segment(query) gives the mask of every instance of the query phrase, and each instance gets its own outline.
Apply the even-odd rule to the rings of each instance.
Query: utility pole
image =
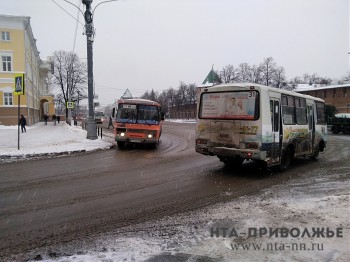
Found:
[[[93,80],[93,47],[92,49],[94,33],[93,22],[93,15],[91,9],[91,4],[93,0],[82,0],[82,4],[86,5],[86,9],[84,14],[85,22],[85,31],[87,38],[87,59],[88,65],[87,63],[88,69],[88,97],[89,115],[87,125],[87,139],[93,140],[97,139],[97,134],[96,125],[94,117],[94,113]]]
[[[76,115],[79,115],[80,117],[80,109],[79,105],[80,97],[80,92],[81,91],[77,90],[78,95],[77,104],[76,111]]]

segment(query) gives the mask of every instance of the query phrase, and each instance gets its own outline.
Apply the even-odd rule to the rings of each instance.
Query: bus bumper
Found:
[[[196,152],[206,155],[217,155],[231,157],[238,157],[244,159],[262,160],[266,160],[267,156],[267,152],[266,151],[262,151],[249,149],[240,149],[224,147],[202,147],[196,146]]]
[[[116,137],[115,140],[117,142],[127,142],[132,143],[149,144],[158,144],[159,140],[155,138],[151,139],[139,138],[120,138]]]

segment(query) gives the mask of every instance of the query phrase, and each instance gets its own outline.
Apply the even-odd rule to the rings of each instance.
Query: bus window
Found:
[[[256,91],[236,91],[234,92],[229,92],[203,93],[200,102],[199,114],[199,118],[204,119],[226,119],[249,120],[257,120],[259,117],[259,93]]]
[[[318,102],[316,102],[316,106],[317,120],[317,124],[324,124],[326,123],[325,118],[325,108],[324,103]]]
[[[279,101],[275,100],[274,102],[273,111],[273,132],[278,132],[279,130]]]
[[[136,114],[137,110],[136,109],[136,105],[124,104],[120,104],[118,109],[116,119],[117,117],[117,122],[132,123],[136,123]]]
[[[307,123],[307,115],[306,104],[306,100],[302,98],[295,98],[296,112],[296,123],[302,125],[308,124]]]
[[[283,123],[287,125],[297,124],[296,123],[295,114],[295,110],[294,97],[290,96],[282,96],[282,109]]]
[[[159,110],[157,106],[143,105],[139,105],[138,111],[137,122],[141,124],[159,124],[159,119],[160,121],[159,114]]]

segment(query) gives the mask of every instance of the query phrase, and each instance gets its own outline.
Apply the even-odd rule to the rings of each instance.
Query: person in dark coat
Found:
[[[60,123],[60,116],[58,114],[57,118],[57,122]]]
[[[19,121],[19,124],[21,127],[22,134],[24,132],[26,132],[26,120],[24,116],[22,114]]]
[[[112,115],[111,117],[110,115],[109,119],[109,123],[107,129],[109,129],[110,125],[113,129]]]
[[[47,114],[44,114],[44,117],[45,125],[47,125],[48,118]]]
[[[54,125],[56,125],[56,120],[57,118],[55,114],[52,115],[52,120],[54,121]]]

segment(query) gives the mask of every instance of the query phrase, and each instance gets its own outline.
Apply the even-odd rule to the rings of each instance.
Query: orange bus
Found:
[[[114,124],[113,122],[115,139],[119,148],[122,149],[128,144],[138,143],[149,145],[154,148],[158,145],[162,130],[162,124],[164,119],[164,115],[161,111],[161,105],[158,103],[150,100],[142,99],[119,99],[113,110],[112,116],[114,119]]]

